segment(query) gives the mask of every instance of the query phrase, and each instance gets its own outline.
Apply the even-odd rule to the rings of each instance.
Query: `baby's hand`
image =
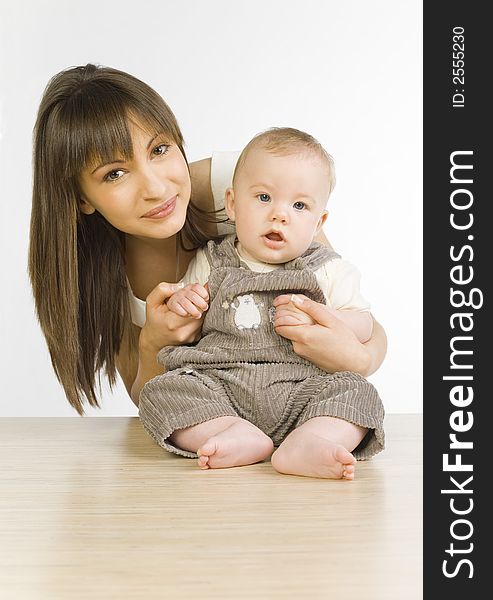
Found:
[[[171,311],[180,316],[187,317],[187,316],[198,319],[202,318],[202,313],[208,309],[208,305],[209,295],[207,289],[203,286],[199,284],[189,284],[175,292],[167,301],[167,306]]]
[[[316,322],[306,313],[298,308],[293,302],[290,296],[284,295],[277,298],[282,302],[277,304],[274,320],[274,325],[275,327],[287,325],[314,325]]]

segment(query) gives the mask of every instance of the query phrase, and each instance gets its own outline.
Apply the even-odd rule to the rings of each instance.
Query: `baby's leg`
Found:
[[[288,474],[322,478],[347,479],[353,479],[356,460],[350,451],[354,450],[365,436],[367,429],[338,418],[325,416],[311,418],[289,434],[272,456],[271,463],[278,472]]]
[[[270,438],[254,425],[248,421],[239,417],[229,416],[223,416],[183,429],[177,430],[170,436],[169,441],[174,445],[182,449],[197,453],[199,457],[198,463],[200,468],[204,469],[213,468],[224,468],[251,464],[261,461],[270,456],[273,450],[273,444]]]

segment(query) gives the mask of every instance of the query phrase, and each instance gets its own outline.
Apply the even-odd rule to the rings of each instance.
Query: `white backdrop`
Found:
[[[295,126],[316,136],[336,160],[337,185],[329,203],[329,219],[324,229],[336,250],[362,270],[362,290],[389,336],[389,351],[383,366],[370,379],[378,387],[388,413],[422,412],[422,252],[421,223],[422,217],[421,2],[413,0],[355,0],[346,3],[339,0],[269,0],[184,2],[180,0],[106,1],[14,0],[0,0],[0,176],[1,208],[0,236],[1,284],[0,416],[75,416],[54,376],[45,344],[36,321],[26,269],[30,210],[32,128],[41,94],[50,77],[66,67],[94,62],[125,70],[151,84],[172,107],[183,129],[189,161],[209,156],[213,150],[239,150],[256,132],[271,126]],[[137,412],[121,384],[112,393],[105,392],[100,411],[87,410],[89,415],[133,415]]]

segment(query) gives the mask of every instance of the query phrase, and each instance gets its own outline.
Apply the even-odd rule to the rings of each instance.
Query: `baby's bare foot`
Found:
[[[302,435],[291,438],[288,437],[274,453],[271,460],[273,466],[279,473],[321,478],[342,479],[353,480],[356,460],[348,450],[341,445],[330,441],[313,433],[305,431]]]
[[[198,462],[199,467],[203,469],[214,468],[225,468],[252,464],[264,460],[273,452],[273,444],[270,438],[254,425],[244,420],[234,423],[224,430],[208,439],[197,451],[199,457]]]

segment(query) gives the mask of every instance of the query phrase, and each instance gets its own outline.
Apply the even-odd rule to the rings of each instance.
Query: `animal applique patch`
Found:
[[[243,295],[237,296],[229,306],[235,311],[234,320],[236,326],[239,330],[246,329],[257,329],[260,325],[262,321],[261,311],[259,309],[264,306],[263,301],[257,304],[252,294]],[[223,307],[226,308],[225,303],[223,303]]]

